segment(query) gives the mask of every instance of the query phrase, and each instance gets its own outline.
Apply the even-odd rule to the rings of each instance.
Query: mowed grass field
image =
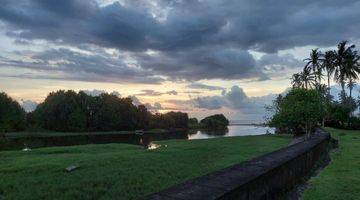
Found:
[[[155,142],[164,146],[154,150],[146,150],[138,146],[123,144],[89,145],[66,147],[58,147],[34,149],[28,152],[18,151],[0,151],[0,199],[120,199],[136,199],[192,178],[248,160],[252,158],[275,150],[285,146],[290,142],[291,136],[285,136],[265,135],[261,136],[232,137],[201,140],[172,140]],[[65,168],[75,163],[79,168],[71,172],[66,172]]]
[[[303,196],[303,200],[316,200],[320,199],[325,200],[360,200],[360,131],[354,131],[334,129],[327,128],[327,132],[328,130],[334,138],[339,140],[340,149],[332,151],[331,157],[332,161],[319,175],[311,179],[309,183],[309,188],[305,192]]]

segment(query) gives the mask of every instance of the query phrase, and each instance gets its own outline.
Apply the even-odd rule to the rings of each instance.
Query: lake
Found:
[[[218,130],[212,131],[204,130],[190,131],[188,135],[188,139],[190,140],[195,139],[203,139],[219,137],[243,136],[250,135],[259,135],[268,134],[266,133],[274,134],[275,129],[264,126],[244,125],[230,125],[229,127],[228,125],[228,130]]]
[[[205,130],[174,131],[153,133],[146,133],[142,135],[132,134],[134,133],[123,134],[105,133],[97,134],[93,133],[77,135],[50,136],[42,137],[37,136],[25,137],[6,138],[0,139],[0,150],[11,150],[27,148],[52,147],[53,146],[68,146],[90,144],[122,143],[141,145],[147,145],[154,141],[174,139],[182,139],[186,140],[203,139],[219,137],[241,136],[252,135],[261,135],[269,133],[274,133],[274,129],[268,127],[248,125],[230,125],[227,130],[212,130],[214,131]]]

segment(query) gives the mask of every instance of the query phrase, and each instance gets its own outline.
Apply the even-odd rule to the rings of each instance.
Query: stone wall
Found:
[[[295,187],[299,183],[310,175],[313,170],[317,167],[321,160],[328,156],[331,139],[330,134],[318,128],[315,135],[309,139],[304,141],[281,149],[240,164],[196,178],[146,197],[147,200],[179,200],[204,199],[208,200],[223,199],[278,199]]]

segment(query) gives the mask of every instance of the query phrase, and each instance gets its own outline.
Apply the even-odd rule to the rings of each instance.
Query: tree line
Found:
[[[279,95],[274,101],[273,105],[268,108],[275,113],[268,123],[272,126],[277,127],[280,132],[290,132],[295,134],[302,133],[308,133],[312,131],[314,127],[320,125],[341,128],[356,129],[360,129],[360,120],[359,116],[354,116],[354,112],[360,105],[360,96],[356,100],[352,95],[353,90],[359,77],[360,69],[360,57],[355,45],[349,45],[347,41],[343,41],[338,44],[337,49],[327,51],[323,53],[318,49],[311,50],[310,57],[304,60],[306,62],[302,71],[293,75],[291,79],[292,89],[285,96]],[[332,79],[342,87],[337,101],[330,93],[330,83]],[[325,84],[321,81],[326,80]],[[348,89],[348,94],[345,90]]]
[[[41,129],[55,131],[63,131],[67,132],[74,131],[114,131],[125,130],[148,129],[160,128],[165,129],[180,128],[184,129],[188,128],[188,114],[180,112],[157,113],[153,114],[143,105],[135,106],[130,98],[121,98],[115,95],[104,93],[98,96],[91,96],[82,91],[78,92],[70,90],[67,91],[62,90],[50,93],[43,102],[39,104],[33,112],[26,113],[17,102],[4,93],[0,93],[0,132],[20,131],[26,128],[37,130]]]

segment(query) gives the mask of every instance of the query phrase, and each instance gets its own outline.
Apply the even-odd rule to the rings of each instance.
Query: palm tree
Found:
[[[333,51],[329,51],[325,52],[322,68],[326,70],[327,73],[328,89],[330,92],[330,82],[331,76],[334,72],[335,68],[335,57],[336,53]]]
[[[357,54],[357,51],[353,50],[355,48],[355,44],[348,47],[346,47],[346,41],[342,42],[338,45],[338,50],[335,63],[336,63],[335,78],[336,81],[341,84],[343,94],[344,92],[345,94],[345,85],[347,81],[349,81],[349,85],[348,83],[350,98],[352,97],[352,90],[354,86],[354,80],[358,80],[358,75],[360,72],[359,60],[360,58]]]
[[[297,74],[293,74],[291,80],[292,80],[291,82],[294,88],[298,88],[303,87],[302,81],[300,73],[295,73]]]
[[[316,49],[312,49],[311,54],[310,52],[310,57],[304,60],[305,61],[307,61],[305,68],[314,72],[316,76],[315,77],[315,81],[317,81],[321,84],[322,69],[322,65],[321,64],[324,59],[322,58],[322,54],[319,50],[318,52],[318,48]]]
[[[311,73],[310,69],[309,69],[305,67],[302,72],[300,72],[299,76],[302,83],[303,88],[305,86],[306,89],[314,87],[316,84],[316,75],[313,74],[315,73]]]
[[[335,75],[334,79],[339,83],[340,83],[342,90],[343,93],[345,93],[345,87],[346,79],[350,76],[354,76],[354,73],[352,69],[352,65],[354,65],[354,55],[353,50],[356,46],[354,45],[347,46],[347,41],[343,41],[338,44],[338,48],[335,54],[334,65],[335,63]]]

